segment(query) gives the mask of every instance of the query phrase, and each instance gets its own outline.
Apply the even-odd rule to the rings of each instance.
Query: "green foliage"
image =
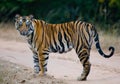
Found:
[[[100,14],[99,15],[103,17],[104,17],[103,21],[106,21],[104,22],[112,24],[118,22],[120,19],[120,0],[98,0],[99,4],[100,2],[99,9],[100,13],[99,11]]]
[[[104,24],[102,23],[112,24],[118,22],[119,22],[120,18],[120,0],[87,0],[89,1],[81,0],[0,0],[0,21],[8,21],[13,19],[15,15],[16,14],[27,15],[32,14],[37,18],[46,20],[47,22],[56,23],[60,23],[73,20],[78,20],[78,19],[86,21],[98,22]]]

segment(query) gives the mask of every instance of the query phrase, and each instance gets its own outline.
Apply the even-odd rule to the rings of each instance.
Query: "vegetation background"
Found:
[[[73,20],[77,20],[77,19],[86,21],[95,22],[96,22],[103,25],[103,24],[112,25],[116,23],[120,23],[120,0],[0,0],[0,20],[1,22],[5,21],[4,22],[12,20],[15,15],[16,14],[27,15],[32,14],[37,18],[46,20],[47,22],[56,23],[60,23]]]

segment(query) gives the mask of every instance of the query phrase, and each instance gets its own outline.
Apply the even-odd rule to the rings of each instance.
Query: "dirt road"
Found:
[[[58,83],[60,84],[66,84],[64,83],[71,84],[120,84],[120,56],[117,54],[116,54],[112,57],[108,59],[106,59],[99,55],[97,51],[92,51],[91,54],[90,61],[92,65],[91,71],[88,77],[88,80],[86,81],[78,81],[76,80],[79,75],[81,74],[82,70],[82,66],[79,62],[79,60],[77,57],[77,56],[73,49],[72,51],[69,52],[64,54],[56,54],[52,53],[50,54],[50,58],[48,62],[48,70],[47,74],[48,74],[51,76],[49,79],[49,76],[46,80],[42,80],[43,82],[39,84],[47,84],[46,81],[47,80],[51,80],[51,77],[55,78],[54,80],[58,80],[63,81]],[[32,71],[33,66],[33,62],[32,55],[31,51],[30,51],[27,43],[14,41],[7,41],[0,39],[0,59],[4,60],[17,64],[16,66],[19,65],[27,67]],[[37,84],[35,81],[36,81],[40,78],[37,78],[34,82],[32,81],[32,84]],[[55,84],[56,84],[56,82],[52,83]],[[28,75],[30,74],[25,74]],[[26,84],[28,83],[23,83]],[[31,80],[33,79],[29,79]],[[24,75],[23,76],[24,78]]]

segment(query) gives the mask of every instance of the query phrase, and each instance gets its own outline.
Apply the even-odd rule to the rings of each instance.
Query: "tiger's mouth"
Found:
[[[24,36],[28,36],[32,34],[34,31],[35,30],[30,29],[27,31],[20,31],[18,30],[20,34],[20,35]]]
[[[20,35],[25,36],[29,35],[28,34],[28,31],[26,32],[27,31],[22,31],[21,30]]]

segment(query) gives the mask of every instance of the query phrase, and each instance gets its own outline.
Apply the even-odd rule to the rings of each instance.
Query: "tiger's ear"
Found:
[[[20,16],[19,14],[16,14],[14,19],[15,23]]]
[[[34,18],[34,16],[33,15],[29,15],[29,17],[32,21]]]

